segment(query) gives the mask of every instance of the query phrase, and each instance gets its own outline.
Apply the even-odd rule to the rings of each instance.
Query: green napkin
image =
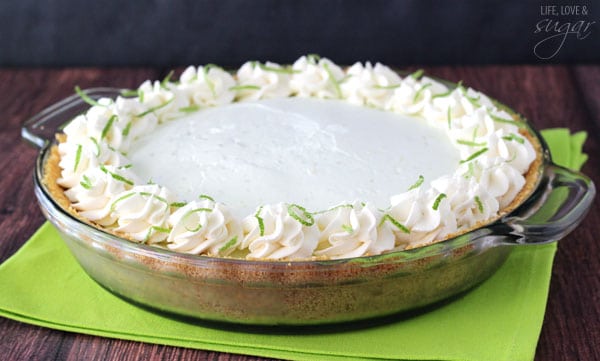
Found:
[[[300,360],[373,359],[436,360],[529,360],[533,358],[543,319],[556,244],[517,248],[496,274],[477,288],[454,300],[430,311],[410,317],[360,328],[339,325],[335,331],[321,332],[319,328],[300,330],[257,329],[225,326],[218,328],[179,321],[138,308],[107,292],[88,277],[73,258],[53,227],[46,222],[18,252],[0,266],[0,315],[24,322],[51,328],[94,335],[200,349]],[[586,133],[570,134],[567,129],[553,129],[542,132],[558,163],[578,169],[586,159],[581,150]]]

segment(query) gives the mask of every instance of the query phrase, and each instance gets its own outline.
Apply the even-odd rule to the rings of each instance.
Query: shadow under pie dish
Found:
[[[564,236],[581,220],[593,197],[594,185],[584,176],[552,165],[548,152],[536,133],[515,113],[475,91],[415,74],[402,78],[381,65],[357,64],[345,70],[324,59],[302,58],[290,68],[273,64],[247,63],[233,76],[211,65],[184,71],[179,82],[145,83],[126,99],[118,89],[96,89],[65,100],[32,118],[24,128],[24,136],[42,146],[35,173],[36,194],[46,216],[58,228],[72,252],[91,277],[116,294],[142,304],[172,313],[212,320],[259,324],[313,324],[356,320],[398,312],[430,304],[467,289],[487,278],[504,262],[514,244],[550,242]],[[220,211],[219,199],[172,199],[151,190],[162,186],[142,184],[136,192],[137,180],[118,168],[129,164],[112,163],[111,157],[127,140],[117,139],[125,133],[141,135],[146,128],[157,127],[157,134],[166,125],[216,109],[234,109],[237,104],[253,104],[274,109],[291,96],[297,97],[303,108],[312,108],[303,97],[343,99],[320,101],[318,107],[331,101],[331,108],[355,107],[351,112],[360,112],[365,106],[384,110],[367,110],[384,114],[411,114],[412,119],[434,120],[432,127],[444,128],[459,153],[457,171],[439,181],[429,174],[412,173],[389,205],[369,204],[370,199],[317,206],[294,202],[259,206],[233,226],[220,228],[230,233],[212,247],[196,243],[205,255],[191,255],[169,250],[170,232],[177,227],[171,216],[195,201],[178,219],[195,220],[185,225],[183,234],[211,228],[210,216]],[[103,174],[123,188],[104,204],[109,212],[119,213],[119,207],[130,199],[144,198],[143,207],[169,208],[169,215],[157,218],[154,210],[149,220],[161,219],[163,223],[145,222],[146,228],[133,227],[119,219],[87,220],[75,205],[72,188],[88,191]],[[497,160],[482,168],[485,155],[495,154],[507,163],[521,161],[510,149],[526,143],[535,151],[520,174],[525,182],[507,199],[490,195],[490,182],[468,182],[498,164]],[[76,116],[57,141],[50,141],[56,128],[87,109],[80,125]],[[141,98],[150,103],[126,114],[113,110],[130,101],[145,105]],[[86,153],[96,157],[96,175],[79,170],[79,165],[94,163]],[[448,178],[473,187],[452,193]],[[276,229],[297,231],[294,237],[269,237]],[[263,250],[274,248],[267,241],[284,244],[278,258]],[[156,120],[154,125],[132,123],[151,114]],[[70,145],[71,153],[60,152],[70,138],[79,139]],[[476,218],[496,204],[497,210],[485,218]],[[444,106],[442,112],[426,107],[437,101]],[[438,222],[431,228],[418,228],[433,218]],[[332,252],[349,248],[363,253]],[[348,248],[340,241],[355,242]],[[424,215],[425,223],[414,215]],[[503,154],[500,144],[510,151]],[[307,242],[298,245],[299,237]]]

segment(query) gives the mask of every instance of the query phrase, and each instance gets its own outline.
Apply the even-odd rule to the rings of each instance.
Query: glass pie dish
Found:
[[[280,262],[219,258],[184,254],[125,240],[82,221],[65,209],[52,196],[45,179],[45,165],[55,141],[54,137],[58,129],[89,106],[79,96],[74,95],[46,109],[26,122],[22,130],[23,138],[40,148],[34,171],[34,190],[42,211],[59,232],[70,250],[87,274],[107,290],[133,303],[171,314],[213,321],[266,325],[307,325],[354,321],[393,314],[430,305],[470,289],[490,277],[503,263],[514,248],[557,241],[574,229],[584,217],[592,202],[595,192],[594,183],[584,175],[553,164],[547,147],[537,132],[529,127],[530,134],[540,143],[542,162],[535,180],[535,189],[516,209],[495,221],[448,240],[418,248],[379,255],[336,260]],[[121,94],[121,89],[95,88],[85,91],[90,98],[115,97]]]

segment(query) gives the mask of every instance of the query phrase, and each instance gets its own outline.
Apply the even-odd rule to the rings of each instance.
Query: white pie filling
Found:
[[[282,202],[299,204],[309,210],[323,210],[333,205],[354,200],[368,200],[381,209],[388,207],[390,195],[409,188],[421,174],[426,179],[434,179],[454,172],[460,161],[458,150],[453,146],[445,132],[417,119],[379,110],[351,105],[341,101],[304,98],[281,98],[227,105],[206,109],[160,125],[155,130],[134,143],[128,157],[135,166],[136,174],[143,179],[152,181],[177,191],[178,197],[184,200],[194,200],[201,194],[207,194],[227,205],[235,207],[233,212],[238,218],[253,213],[257,205]]]
[[[453,90],[438,82],[418,74],[402,78],[382,64],[356,64],[345,71],[326,58],[302,57],[289,68],[272,63],[247,62],[234,77],[216,66],[188,67],[178,81],[146,82],[128,98],[88,100],[93,106],[65,127],[66,140],[59,145],[61,175],[58,181],[79,215],[130,239],[188,253],[279,260],[318,258],[343,258],[372,255],[438,241],[494,217],[514,199],[525,183],[524,175],[537,154],[528,139],[519,133],[520,124],[495,106],[484,94],[460,86]]]

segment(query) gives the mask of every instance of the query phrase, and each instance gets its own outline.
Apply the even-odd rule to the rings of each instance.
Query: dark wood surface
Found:
[[[163,69],[139,68],[95,69],[0,69],[0,263],[12,255],[44,221],[35,201],[32,186],[32,171],[37,150],[21,141],[20,127],[25,120],[49,105],[71,94],[75,85],[83,87],[102,86],[134,87],[146,79],[161,79],[167,71]],[[434,67],[425,69],[431,74],[454,81],[463,80],[465,84],[474,87],[511,106],[530,120],[536,128],[568,127],[574,131],[585,130],[590,134],[584,150],[591,156],[582,171],[600,185],[600,66],[530,66]],[[560,243],[554,264],[549,298],[544,322],[535,360],[600,360],[600,206],[595,202],[590,213],[581,226]],[[171,347],[95,337],[46,329],[0,318],[0,360],[100,360],[109,359],[132,360],[257,360],[261,358]]]

